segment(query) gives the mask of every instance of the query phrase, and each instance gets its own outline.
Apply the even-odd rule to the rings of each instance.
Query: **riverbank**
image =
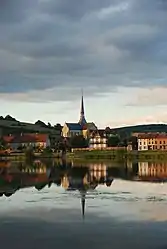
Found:
[[[65,157],[65,159],[70,160],[74,160],[72,159],[79,160],[110,160],[121,161],[126,160],[126,159],[135,161],[135,160],[139,161],[150,160],[167,160],[167,151],[128,151],[124,149],[120,150],[102,150],[82,151],[68,152]],[[52,159],[50,158],[61,159],[63,154],[59,153],[42,153],[44,154],[38,153],[34,153],[32,156],[33,159]],[[26,153],[11,153],[13,154],[5,155],[0,155],[0,159],[15,160],[22,160],[27,158],[28,157],[24,154]]]
[[[50,158],[55,158],[59,159],[63,157],[62,156],[60,153],[45,153],[47,154],[43,153],[44,154],[39,153],[35,153],[31,155],[32,159]],[[0,155],[0,159],[4,159],[11,160],[9,159],[19,160],[27,158],[26,154],[24,153],[10,153],[12,154]]]
[[[167,159],[167,151],[128,151],[124,149],[120,150],[109,150],[111,151],[106,150],[102,150],[86,151],[76,151],[72,153],[67,153],[67,158],[70,159],[89,159],[96,160],[100,159],[113,160],[123,160],[127,159],[132,160],[143,160],[162,160]]]

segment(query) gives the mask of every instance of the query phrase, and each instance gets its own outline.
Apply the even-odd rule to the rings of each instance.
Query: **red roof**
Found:
[[[167,134],[162,134],[158,133],[160,134],[156,133],[158,134],[152,133],[154,134],[149,133],[147,134],[143,134],[138,136],[139,139],[156,139],[154,138],[159,139],[167,139]]]
[[[48,137],[48,135],[46,134],[22,134],[24,135],[11,136],[7,136],[3,137],[4,141],[7,143],[34,143],[41,142],[43,143],[47,141]]]

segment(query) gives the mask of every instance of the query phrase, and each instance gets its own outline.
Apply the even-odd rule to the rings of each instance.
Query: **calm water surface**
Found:
[[[140,163],[133,163],[129,162],[120,164],[101,162],[93,163],[89,162],[85,163],[57,163],[49,161],[45,162],[36,161],[32,163],[16,162],[8,162],[0,161],[0,232],[1,246],[6,249],[10,248],[14,249],[49,248],[114,248],[167,248],[167,185],[166,181],[167,177],[167,162],[153,163],[144,162]]]

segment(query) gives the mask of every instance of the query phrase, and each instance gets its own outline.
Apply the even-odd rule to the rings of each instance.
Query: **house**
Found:
[[[127,142],[127,151],[138,150],[138,140],[136,136],[132,136]]]
[[[16,150],[20,147],[36,147],[45,148],[50,146],[50,142],[49,135],[45,134],[21,134],[19,135],[4,136],[3,139],[6,143],[11,149]]]
[[[154,150],[167,150],[167,134],[165,133],[146,133],[148,134],[143,134],[138,136],[138,149],[139,151]]]
[[[105,130],[96,130],[98,131],[94,131],[90,134],[89,147],[89,148],[94,149],[105,149],[107,146],[107,139],[106,135]]]
[[[82,132],[83,136],[87,139],[90,137],[91,133],[97,131],[98,129],[96,125],[92,122],[90,122],[86,124],[82,127]]]

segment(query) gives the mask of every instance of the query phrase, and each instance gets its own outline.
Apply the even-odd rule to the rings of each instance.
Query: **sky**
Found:
[[[0,115],[11,115],[21,121],[35,122],[39,119],[52,124],[70,122],[78,122],[80,109],[81,89],[84,89],[85,113],[87,121],[96,123],[99,128],[108,126],[113,127],[149,123],[167,123],[167,34],[166,30],[167,22],[167,0],[85,0],[81,1],[77,0],[0,0],[0,7]]]

